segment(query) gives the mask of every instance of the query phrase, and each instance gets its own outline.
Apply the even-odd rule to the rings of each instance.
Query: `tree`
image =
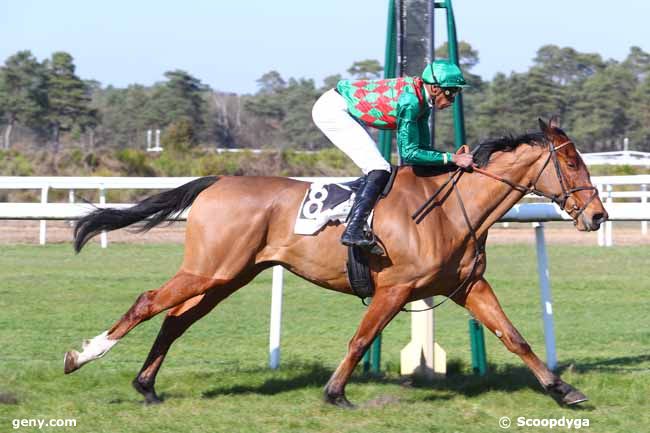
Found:
[[[3,112],[3,117],[7,125],[3,137],[3,148],[8,149],[11,145],[11,139],[12,131],[16,123],[20,123],[26,126],[38,127],[44,116],[47,104],[46,81],[43,65],[37,61],[30,51],[20,51],[7,59],[4,66],[0,70],[0,106]]]
[[[572,125],[571,130],[578,141],[582,142],[581,149],[594,151],[606,150],[608,145],[626,135],[631,122],[626,109],[629,104],[629,100],[636,86],[636,80],[632,72],[619,64],[611,64],[605,69],[586,80],[576,96],[576,101],[571,108],[568,114]]]
[[[635,148],[642,151],[650,152],[650,74],[647,74],[644,79],[637,87],[631,96],[628,112],[628,117],[630,121],[629,135]]]
[[[515,98],[516,93],[514,89],[517,79],[514,74],[509,77],[502,73],[498,73],[489,85],[482,100],[477,107],[477,118],[476,122],[478,130],[478,137],[483,138],[500,136],[506,133],[519,130],[520,117],[517,108],[517,102]]]
[[[282,77],[280,73],[274,70],[272,70],[264,74],[258,79],[256,81],[259,87],[259,94],[271,94],[276,93],[280,91],[286,87],[286,81]]]
[[[321,89],[323,92],[331,89],[336,87],[339,81],[343,79],[341,75],[342,74],[333,74],[335,75],[330,75],[324,78],[323,81],[323,86]]]
[[[633,73],[639,81],[643,81],[650,72],[650,54],[643,51],[640,47],[632,46],[627,57],[623,62],[622,65]]]
[[[365,59],[367,60],[358,61],[354,62],[351,67],[346,70],[354,79],[375,79],[380,78],[383,71],[383,67],[379,61],[371,59]]]
[[[156,85],[151,98],[151,116],[162,121],[161,127],[166,127],[171,124],[184,119],[190,122],[194,137],[199,136],[204,132],[204,122],[207,106],[205,100],[208,96],[209,87],[185,71],[179,70],[165,72],[165,77],[169,80],[161,84]]]
[[[46,62],[47,72],[48,110],[47,116],[50,126],[53,149],[56,154],[60,147],[60,131],[69,131],[76,125],[83,129],[90,125],[94,124],[97,114],[90,106],[91,97],[89,87],[75,73],[75,67],[72,56],[65,52],[54,52],[50,61]]]
[[[538,51],[534,60],[534,65],[544,72],[547,76],[560,85],[566,85],[585,80],[606,67],[606,63],[604,62],[599,54],[591,53],[580,53],[570,47],[561,48],[555,45],[544,45]]]
[[[316,88],[314,81],[310,79],[290,79],[287,88],[284,92],[282,100],[286,107],[286,113],[280,125],[287,144],[293,147],[314,150],[322,147],[326,145],[327,141],[323,135],[314,124],[311,115],[313,105],[321,94]]]

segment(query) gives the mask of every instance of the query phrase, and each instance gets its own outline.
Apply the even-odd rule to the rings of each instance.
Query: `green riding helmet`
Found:
[[[441,87],[469,87],[464,78],[461,69],[455,64],[447,60],[440,59],[442,60],[437,60],[426,66],[422,74],[422,79],[425,83],[437,85]]]

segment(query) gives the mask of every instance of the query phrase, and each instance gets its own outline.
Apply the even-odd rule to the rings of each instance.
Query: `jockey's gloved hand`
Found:
[[[452,154],[452,162],[458,166],[465,169],[470,168],[473,164],[473,155],[470,153],[463,153],[461,154]]]

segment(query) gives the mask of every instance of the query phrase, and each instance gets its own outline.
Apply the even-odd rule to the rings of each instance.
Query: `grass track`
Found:
[[[62,374],[62,353],[105,329],[125,311],[142,291],[160,286],[181,262],[182,248],[178,245],[135,245],[113,244],[105,251],[93,245],[76,257],[69,245],[29,246],[3,246],[0,255],[0,432],[12,431],[12,418],[77,418],[77,428],[51,428],[43,431],[108,432],[439,432],[500,432],[497,421],[502,416],[590,418],[590,426],[582,431],[607,432],[645,432],[650,424],[650,337],[648,247],[609,248],[549,246],[558,356],[564,370],[563,378],[586,393],[592,400],[578,410],[563,408],[542,393],[533,376],[493,335],[486,335],[490,373],[483,379],[469,374],[469,347],[466,312],[449,302],[436,312],[438,340],[447,351],[452,371],[448,379],[412,388],[399,385],[399,350],[408,342],[409,316],[401,313],[384,333],[383,378],[367,378],[357,373],[348,387],[348,397],[362,407],[355,411],[338,410],[321,404],[321,388],[344,354],[347,342],[364,311],[357,299],[319,289],[290,275],[287,279],[284,298],[281,370],[272,372],[266,368],[270,301],[270,272],[232,296],[177,341],[158,377],[157,390],[167,401],[157,407],[144,407],[130,385],[159,329],[160,316],[138,327],[104,358],[67,377]],[[525,245],[499,246],[488,248],[488,277],[508,315],[540,357],[544,357],[534,247]],[[549,429],[511,427],[510,431],[545,431]]]

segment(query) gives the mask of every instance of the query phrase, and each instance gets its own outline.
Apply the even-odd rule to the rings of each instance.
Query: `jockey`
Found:
[[[383,190],[390,176],[391,166],[381,155],[376,144],[365,128],[395,129],[397,136],[397,148],[403,164],[410,165],[440,165],[453,164],[466,168],[472,164],[472,155],[467,153],[459,155],[432,149],[430,145],[429,116],[432,105],[441,110],[452,105],[455,95],[467,86],[460,68],[447,60],[436,60],[424,69],[421,77],[404,77],[389,79],[365,80],[340,80],[335,89],[328,90],[316,101],[312,111],[313,120],[320,130],[362,170],[365,176],[365,181],[357,192],[346,229],[341,238],[342,243],[349,246],[355,245],[370,251],[375,244],[374,236],[367,237],[364,232],[364,226],[380,194]]]

